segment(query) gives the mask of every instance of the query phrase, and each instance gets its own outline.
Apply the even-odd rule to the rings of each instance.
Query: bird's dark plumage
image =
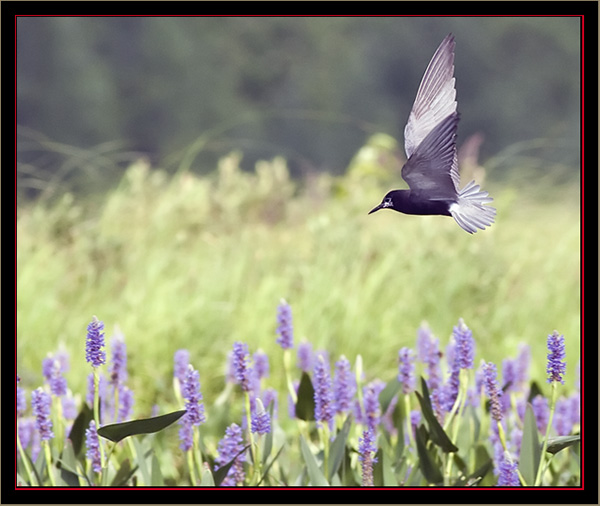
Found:
[[[380,205],[371,210],[369,214],[381,209],[388,208],[407,214],[452,216],[465,231],[473,233],[492,224],[496,213],[496,209],[483,205],[492,201],[487,192],[481,191],[473,180],[459,191],[459,176],[456,147],[456,135],[459,118],[457,108],[454,72],[454,37],[450,34],[441,43],[429,64],[423,77],[404,132],[407,160],[401,172],[403,178],[409,186],[409,190],[392,190],[385,196]]]

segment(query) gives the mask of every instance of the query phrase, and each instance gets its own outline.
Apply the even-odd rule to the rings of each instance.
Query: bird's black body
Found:
[[[487,192],[481,191],[473,180],[460,190],[456,142],[456,135],[459,119],[457,108],[454,72],[454,36],[448,35],[439,46],[427,68],[423,77],[404,132],[407,160],[400,173],[408,185],[410,190],[393,190],[388,192],[380,204],[368,213],[388,208],[402,213],[416,215],[437,215],[452,216],[461,227],[471,234],[493,224],[496,210],[484,205],[492,201]]]
[[[387,199],[391,199],[392,206],[375,207],[369,214],[381,208],[388,207],[394,210],[405,214],[418,215],[438,215],[451,216],[449,209],[452,204],[456,202],[455,200],[429,200],[427,196],[423,196],[409,190],[391,190],[384,198],[383,202],[385,203]]]

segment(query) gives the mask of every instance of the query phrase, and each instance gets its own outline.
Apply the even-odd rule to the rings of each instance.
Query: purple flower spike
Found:
[[[180,384],[183,384],[186,375],[190,357],[188,349],[180,349],[175,352],[174,357],[174,376],[179,380]]]
[[[315,418],[317,422],[324,422],[328,423],[333,419],[335,412],[334,399],[329,364],[323,355],[319,353],[314,369],[314,382]]]
[[[297,354],[298,363],[298,367],[305,372],[308,372],[312,370],[314,365],[313,349],[310,342],[303,342],[298,345]]]
[[[49,381],[51,393],[56,396],[61,396],[67,394],[67,383],[66,379],[62,375],[62,370],[60,362],[57,360],[53,360],[52,365]]]
[[[256,398],[255,400],[256,408],[252,414],[251,423],[251,431],[254,433],[265,434],[271,432],[271,421],[269,413],[265,409],[260,399]]]
[[[202,402],[203,397],[200,390],[199,372],[193,368],[190,363],[182,389],[182,395],[185,400],[185,408],[187,411],[186,415],[184,416],[190,424],[197,426],[205,422],[204,406]]]
[[[475,344],[471,330],[467,327],[462,318],[460,318],[457,326],[454,327],[453,334],[456,344],[455,353],[456,354],[455,359],[458,362],[457,365],[459,369],[472,369],[474,364]]]
[[[381,422],[381,406],[379,400],[379,396],[386,384],[380,380],[373,380],[363,388],[363,397],[365,416],[363,423],[367,425],[370,430],[374,433],[378,424]]]
[[[414,364],[415,356],[413,351],[406,347],[404,347],[399,350],[398,359],[399,357],[399,369],[398,380],[402,385],[402,390],[403,394],[409,394],[414,391],[415,387]]]
[[[221,486],[234,486],[243,484],[245,475],[243,467],[243,463],[245,460],[245,452],[238,456],[238,454],[244,448],[241,428],[233,422],[226,430],[224,438],[219,441],[217,449],[219,453],[215,459],[215,464],[214,469],[215,471],[235,458],[234,463],[229,470],[225,479],[222,481]]]
[[[292,315],[291,308],[283,298],[278,306],[277,319],[278,324],[277,333],[279,336],[276,341],[283,349],[293,348],[293,334]]]
[[[20,379],[17,375],[16,397],[17,395],[16,404],[17,412],[17,416],[20,417],[25,413],[27,406],[26,398],[24,389],[18,386]]]
[[[260,381],[261,378],[269,378],[269,360],[267,355],[263,351],[259,350],[253,354],[254,365],[257,377]]]
[[[253,382],[253,371],[250,364],[250,360],[247,343],[235,342],[233,346],[232,367],[235,377],[237,383],[241,385],[243,391],[248,392],[252,390]]]
[[[335,408],[337,413],[348,413],[352,407],[352,401],[356,392],[356,382],[355,377],[351,370],[350,363],[343,355],[335,365],[334,382],[334,390]]]
[[[104,323],[94,316],[91,323],[87,326],[86,355],[86,361],[92,364],[93,367],[98,367],[106,362],[106,355],[104,349]]]
[[[547,368],[547,374],[549,375],[547,383],[558,382],[564,385],[564,381],[563,377],[566,371],[566,364],[564,363],[565,355],[564,335],[560,335],[556,330],[552,334],[548,336],[547,343],[548,353],[547,357],[548,361]]]
[[[89,428],[85,430],[86,438],[86,445],[87,449],[86,456],[91,462],[93,471],[98,473],[102,471],[101,462],[101,457],[99,444],[99,440],[96,427],[95,421],[91,420],[89,426]]]
[[[126,346],[123,335],[118,331],[112,339],[111,343],[112,359],[110,369],[110,384],[114,386],[125,383],[128,377],[127,368],[127,357]]]
[[[51,407],[51,397],[48,393],[44,392],[42,388],[38,388],[32,392],[32,405],[33,413],[36,419],[35,421],[35,425],[40,435],[42,441],[48,441],[54,437],[52,430],[52,423],[50,419]]]
[[[510,456],[505,452],[500,462],[499,472],[499,476],[497,484],[499,486],[520,486],[520,481],[517,472],[517,463],[512,460]]]
[[[487,396],[490,398],[491,404],[491,413],[494,420],[499,421],[502,419],[502,412],[500,402],[500,398],[502,393],[496,379],[497,375],[497,370],[496,365],[490,362],[483,366],[484,379],[484,383]]]
[[[359,446],[358,451],[359,455],[359,459],[362,464],[362,486],[374,486],[373,477],[373,464],[377,462],[377,460],[373,454],[376,453],[377,449],[375,445],[375,438],[372,429],[368,429],[363,432],[363,436],[359,438]]]

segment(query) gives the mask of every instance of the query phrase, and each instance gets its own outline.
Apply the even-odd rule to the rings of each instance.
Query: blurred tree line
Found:
[[[256,160],[283,155],[295,175],[318,170],[342,174],[357,151],[375,132],[385,132],[396,138],[402,148],[403,129],[425,67],[442,38],[451,31],[456,37],[457,96],[462,117],[459,129],[459,144],[475,133],[483,134],[482,161],[496,160],[491,177],[500,178],[516,161],[510,157],[518,155],[534,169],[547,170],[549,163],[572,176],[578,172],[580,104],[580,30],[578,17],[319,17],[20,17],[17,23],[17,102],[19,182],[30,189],[53,179],[94,181],[113,184],[124,166],[143,154],[159,166],[176,171],[184,161],[194,171],[213,171],[216,159],[236,148],[244,153],[243,165],[248,169]]]

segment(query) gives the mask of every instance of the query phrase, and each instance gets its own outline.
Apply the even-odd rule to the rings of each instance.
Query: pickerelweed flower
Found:
[[[337,413],[346,413],[350,411],[352,407],[352,401],[356,392],[356,380],[351,368],[350,363],[346,357],[342,356],[339,361],[336,362],[333,382],[335,409]]]
[[[190,357],[188,349],[178,349],[174,354],[174,377],[178,379],[181,385],[185,380],[187,371]]]
[[[563,377],[566,371],[565,354],[565,349],[564,336],[560,335],[556,330],[550,335],[548,335],[547,343],[548,353],[547,357],[548,361],[547,365],[548,383],[557,382],[564,384],[564,380]]]
[[[118,416],[117,421],[122,422],[128,419],[132,416],[133,411],[134,399],[134,392],[125,385],[121,384],[118,388],[119,388],[119,398]]]
[[[94,316],[87,328],[86,351],[86,361],[92,364],[93,367],[98,367],[106,362],[106,354],[103,349],[105,345],[104,340],[104,323]]]
[[[335,414],[335,407],[329,363],[321,352],[317,357],[314,369],[314,389],[315,411],[315,420],[319,423],[329,423],[333,418]]]
[[[278,306],[277,315],[277,324],[278,322],[277,333],[279,336],[276,341],[283,349],[293,348],[293,334],[292,315],[291,308],[283,298]]]
[[[503,457],[500,461],[500,465],[499,474],[497,485],[500,486],[520,486],[520,481],[517,472],[517,462],[514,462],[508,453],[504,451]]]
[[[17,375],[16,398],[16,402],[17,416],[20,417],[24,414],[27,408],[27,404],[25,394],[25,390],[18,386],[20,379]]]
[[[111,341],[111,362],[109,370],[110,372],[110,384],[116,387],[117,386],[126,382],[128,378],[127,367],[127,355],[126,346],[123,335],[118,331],[113,337]]]
[[[253,354],[254,367],[258,380],[269,377],[269,360],[267,354],[262,351],[263,350],[259,350]]]
[[[89,426],[85,431],[86,437],[86,456],[91,462],[93,471],[97,473],[101,472],[102,468],[99,441],[97,430],[96,426],[95,421],[91,420]]]
[[[527,385],[529,378],[529,370],[531,358],[531,350],[529,346],[525,344],[521,344],[519,347],[519,353],[516,360],[516,375],[515,379],[516,383],[516,388],[521,390]]]
[[[461,369],[472,369],[474,365],[475,347],[475,342],[472,336],[471,330],[467,327],[462,318],[460,318],[457,326],[453,327],[453,336],[456,344],[455,353],[455,360],[458,361],[457,366]]]
[[[299,344],[297,351],[298,366],[301,370],[305,372],[309,372],[313,369],[314,365],[314,358],[312,344],[309,342],[304,341]]]
[[[376,453],[377,449],[375,445],[375,438],[373,430],[369,428],[363,431],[362,437],[359,437],[359,446],[358,451],[359,455],[359,459],[362,464],[362,486],[374,486],[373,477],[373,464],[377,462],[377,460],[374,455]]]
[[[571,407],[571,403],[569,399],[562,397],[556,401],[555,413],[553,421],[553,426],[558,436],[566,436],[570,434],[572,427],[571,412],[570,414]]]
[[[243,484],[245,476],[243,465],[245,458],[245,452],[238,454],[244,449],[242,431],[241,427],[233,423],[226,429],[224,438],[219,441],[217,448],[218,453],[215,459],[214,471],[215,471],[235,458],[234,463],[229,470],[224,480],[222,481],[221,486],[235,486]]]
[[[273,388],[267,388],[263,390],[261,395],[263,404],[267,410],[269,406],[273,402],[273,419],[277,419],[278,405],[278,395],[277,391]]]
[[[549,418],[549,409],[548,400],[543,396],[538,394],[532,401],[532,407],[536,422],[537,427],[540,433],[543,434],[546,432],[547,425]]]
[[[497,370],[496,365],[491,362],[488,363],[483,366],[484,376],[484,382],[486,394],[490,399],[491,403],[491,407],[490,409],[493,419],[499,422],[502,418],[502,412],[500,400],[502,392],[496,379],[497,375]]]
[[[440,361],[441,353],[439,349],[439,339],[435,338],[426,324],[422,324],[417,333],[417,356],[420,361],[427,365],[428,376],[427,383],[430,392],[434,390],[440,386],[441,382]]]
[[[415,354],[409,347],[404,347],[399,350],[398,356],[399,364],[399,372],[397,378],[400,383],[402,383],[402,390],[403,394],[409,394],[415,390],[415,380],[414,371],[415,367],[414,363],[415,359]]]
[[[189,364],[185,380],[182,387],[182,395],[185,400],[185,408],[187,412],[185,416],[190,424],[197,426],[205,422],[205,418],[204,405],[202,401],[203,397],[200,390],[199,372],[193,368],[191,364]]]
[[[35,423],[36,428],[40,435],[42,441],[48,441],[54,437],[52,430],[52,423],[50,418],[51,410],[51,396],[40,387],[32,392],[32,409],[36,420]]]
[[[251,418],[251,429],[252,433],[265,434],[271,432],[271,421],[269,413],[265,409],[260,399],[256,397],[255,402],[255,408]]]
[[[250,359],[247,344],[240,342],[235,342],[233,346],[232,367],[236,381],[241,387],[244,392],[251,392],[253,385],[253,371],[250,363]]]
[[[181,390],[182,395],[185,401],[185,406],[186,412],[179,422],[180,426],[179,434],[180,442],[180,448],[185,451],[191,450],[193,446],[193,427],[201,424],[205,422],[204,406],[202,402],[202,395],[200,391],[199,374],[189,363],[186,375]]]
[[[64,396],[67,392],[67,383],[66,379],[62,375],[62,371],[60,362],[56,359],[52,361],[52,365],[50,375],[49,382],[51,393],[56,396]]]
[[[363,388],[364,418],[362,422],[364,424],[374,433],[376,432],[376,428],[381,420],[381,406],[379,400],[379,395],[386,385],[382,380],[373,380],[364,387]]]

